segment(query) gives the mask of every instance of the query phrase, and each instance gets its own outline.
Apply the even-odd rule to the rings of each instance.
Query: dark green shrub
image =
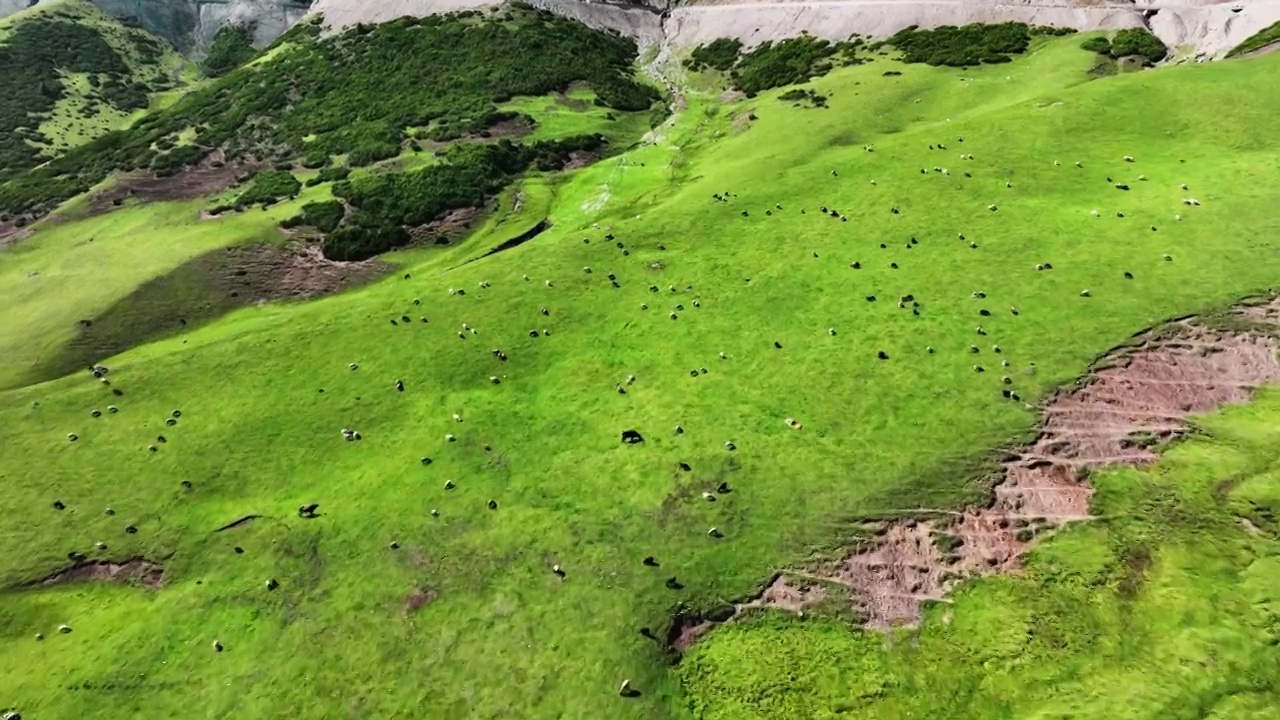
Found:
[[[374,174],[335,184],[333,194],[347,202],[354,211],[326,240],[323,250],[327,258],[338,260],[360,260],[400,246],[409,240],[407,229],[428,225],[450,210],[481,207],[487,198],[506,186],[515,175],[529,169],[545,171],[559,169],[576,153],[597,151],[606,143],[601,135],[588,135],[521,146],[504,139],[492,144],[470,144],[453,146],[444,155],[444,163],[407,172]]]
[[[1078,32],[1075,28],[1069,27],[1062,27],[1044,26],[1032,26],[1029,33],[1033,36],[1047,36],[1054,37],[1072,35]]]
[[[339,261],[354,261],[363,260],[405,245],[409,242],[410,236],[403,227],[395,226],[347,226],[339,229],[325,238],[322,250],[326,258]]]
[[[227,25],[218,31],[202,65],[205,75],[212,77],[219,77],[228,73],[252,59],[257,52],[253,45],[252,28],[242,25]]]
[[[235,200],[235,207],[240,208],[257,204],[272,204],[283,198],[295,195],[301,190],[301,183],[290,172],[272,169],[259,172],[252,177],[245,188]]]
[[[1163,42],[1148,30],[1144,28],[1129,28],[1117,32],[1111,42],[1111,55],[1116,58],[1130,56],[1140,56],[1152,63],[1158,62],[1166,57],[1168,52]]]
[[[786,39],[776,44],[765,42],[742,57],[732,72],[734,85],[749,96],[768,89],[805,82],[822,73],[819,69],[820,62],[835,54],[835,47],[826,41],[807,36]]]
[[[710,68],[722,71],[729,71],[738,61],[740,52],[743,46],[740,40],[729,38],[720,38],[708,44],[700,45],[692,51],[691,55],[685,64],[688,69],[695,70]]]
[[[341,202],[334,200],[305,204],[298,215],[282,224],[286,227],[309,226],[326,233],[332,232],[337,229],[345,215],[345,207]]]
[[[944,26],[929,30],[922,30],[912,26],[901,31],[888,39],[888,43],[903,53],[904,63],[924,63],[936,66],[966,67],[986,63],[1010,62],[1010,56],[1025,52],[1032,36],[1027,25],[1019,23],[989,24],[971,24],[960,27]]]
[[[350,173],[349,169],[345,167],[337,167],[333,168],[324,168],[317,175],[306,182],[307,187],[313,187],[328,182],[338,182],[346,180]]]
[[[1080,44],[1081,49],[1099,54],[1110,55],[1112,46],[1109,39],[1102,36],[1088,38]]]

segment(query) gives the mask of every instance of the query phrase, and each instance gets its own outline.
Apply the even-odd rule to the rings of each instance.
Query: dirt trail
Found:
[[[868,628],[881,629],[918,623],[923,602],[945,602],[947,593],[961,580],[978,575],[1020,571],[1022,556],[1044,532],[1088,518],[1091,489],[1084,476],[1087,471],[1122,465],[1141,466],[1157,461],[1156,447],[1190,430],[1189,416],[1248,401],[1254,388],[1280,379],[1276,339],[1269,331],[1280,330],[1280,298],[1268,303],[1237,308],[1225,318],[1234,325],[1255,327],[1255,331],[1219,331],[1193,317],[1143,333],[1131,344],[1106,354],[1086,376],[1048,398],[1042,407],[1040,429],[1036,440],[1006,457],[989,506],[965,508],[937,519],[893,521],[880,526],[876,537],[827,567],[781,572],[757,597],[736,606],[738,610],[769,606],[799,613],[825,599],[825,587],[846,587]],[[683,628],[673,649],[681,650],[711,627],[711,622]]]

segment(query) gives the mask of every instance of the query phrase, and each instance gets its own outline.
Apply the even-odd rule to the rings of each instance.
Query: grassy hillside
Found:
[[[149,95],[174,88],[181,61],[174,50],[143,31],[118,23],[82,0],[65,0],[42,4],[0,22],[0,146],[0,182],[100,136],[123,127],[149,106]]]
[[[208,715],[628,718],[690,717],[821,717],[840,708],[849,667],[821,669],[829,656],[875,670],[910,653],[840,627],[770,623],[718,632],[678,670],[654,640],[681,605],[708,612],[753,592],[778,568],[840,551],[863,515],[952,506],[982,498],[992,450],[1027,433],[1034,415],[1001,395],[1001,373],[1032,403],[1137,329],[1267,288],[1280,269],[1270,191],[1277,180],[1278,57],[1088,79],[1096,59],[1073,38],[1034,41],[1030,55],[998,66],[951,70],[880,60],[837,70],[805,86],[825,98],[826,108],[781,101],[782,88],[736,102],[699,94],[647,144],[565,175],[532,178],[466,243],[390,255],[402,268],[384,282],[320,301],[246,307],[209,326],[107,358],[109,386],[84,373],[0,393],[5,558],[0,561],[0,685],[25,716],[172,717],[199,707]],[[963,717],[976,694],[967,666],[932,674],[956,628],[912,654],[918,685],[861,686],[866,696]],[[65,289],[43,297],[71,318],[91,301],[79,287],[108,252],[127,253],[124,231],[102,250],[69,234],[34,245],[29,257]],[[121,561],[140,556],[164,565],[163,587],[96,582],[30,586],[66,566],[70,552]],[[9,348],[42,333],[19,254],[0,255],[0,299],[29,309],[0,327]],[[1081,668],[1118,683],[1115,655],[1084,648],[1045,674],[1064,683]],[[785,660],[817,695],[765,703],[746,686],[778,679]],[[961,600],[995,606],[982,593],[1034,593],[1034,578],[979,585]],[[286,207],[232,216],[242,232],[271,229]],[[1218,672],[1266,670],[1256,650],[1239,645]],[[767,667],[752,654],[775,636],[803,642]],[[1190,590],[1206,581],[1177,579],[1190,550],[1152,567]],[[1179,646],[1193,671],[1216,656],[1190,641]],[[156,206],[138,206],[102,217],[140,225]],[[489,254],[545,219],[550,227],[523,244]],[[1094,592],[1064,583],[1044,607]],[[162,226],[131,238],[168,248]],[[305,503],[319,503],[317,518],[298,517]],[[640,695],[619,697],[624,677]],[[1002,663],[979,647],[969,657]],[[932,694],[933,677],[954,693]],[[634,428],[645,442],[620,442]]]

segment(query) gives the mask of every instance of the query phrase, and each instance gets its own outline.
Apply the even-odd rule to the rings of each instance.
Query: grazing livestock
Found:
[[[621,432],[621,441],[628,444],[636,444],[642,442],[644,440],[641,434],[637,431],[633,429],[625,430]],[[680,432],[679,427],[676,432]]]
[[[318,503],[311,503],[299,506],[298,511],[299,517],[306,519],[314,519],[317,515],[316,511],[318,507]]]

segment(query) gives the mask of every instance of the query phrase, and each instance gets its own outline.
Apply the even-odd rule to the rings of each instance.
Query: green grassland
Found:
[[[957,70],[877,60],[809,82],[828,108],[795,107],[774,90],[727,104],[715,93],[688,95],[685,109],[635,149],[574,171],[524,180],[476,235],[451,248],[393,253],[403,270],[374,286],[317,301],[241,308],[216,323],[109,358],[109,388],[83,374],[0,393],[5,558],[0,561],[0,688],[29,717],[204,716],[589,718],[798,717],[935,709],[940,716],[979,716],[982,697],[1008,716],[1073,712],[1072,700],[1137,699],[1135,674],[1155,661],[1170,666],[1143,702],[1184,713],[1179,701],[1222,698],[1222,718],[1267,710],[1267,656],[1242,629],[1272,601],[1263,563],[1249,569],[1244,554],[1273,548],[1241,536],[1203,551],[1194,541],[1223,536],[1231,509],[1268,493],[1269,403],[1207,422],[1216,444],[1180,447],[1166,470],[1108,475],[1098,501],[1126,520],[1075,528],[1041,549],[1026,579],[985,581],[965,589],[949,629],[931,616],[917,644],[857,634],[844,625],[768,620],[718,631],[678,667],[640,628],[661,632],[678,603],[709,611],[754,592],[775,568],[840,551],[864,515],[978,500],[992,450],[1027,433],[1035,416],[1001,397],[1000,372],[973,373],[970,343],[1000,343],[1022,396],[1032,401],[1081,372],[1096,354],[1163,318],[1220,306],[1273,284],[1280,262],[1270,190],[1279,178],[1277,57],[1089,79],[1095,59],[1076,38],[1036,39],[1031,53],[1009,64]],[[7,353],[65,342],[69,323],[214,236],[169,229],[159,207],[138,205],[84,223],[119,223],[111,244],[85,243],[73,223],[53,226],[0,258],[0,302],[24,308],[0,330]],[[28,587],[66,564],[69,551],[120,560],[143,555],[166,566],[162,589],[102,583]],[[1112,544],[1159,532],[1145,589],[1124,604],[1106,595]],[[1078,600],[1094,610],[1061,615],[1070,653],[1032,647],[1045,668],[1018,666],[1016,631]],[[1128,511],[1151,497],[1169,507],[1173,491],[1207,522]],[[1224,510],[1203,496],[1222,468],[1245,477]],[[175,255],[122,280],[105,278],[140,254],[138,244]],[[30,267],[55,276],[60,288],[34,298],[17,254],[29,246]],[[233,217],[242,233],[269,232],[284,206]],[[546,219],[550,229],[516,248],[485,254]],[[735,490],[711,504],[700,496],[723,480]],[[918,317],[894,301],[909,293],[922,304]],[[319,518],[298,519],[296,507],[319,501]],[[630,427],[646,436],[638,446],[618,442]],[[252,513],[261,517],[220,533],[216,529]],[[617,696],[625,677],[642,695]],[[787,662],[803,694],[788,693]]]

